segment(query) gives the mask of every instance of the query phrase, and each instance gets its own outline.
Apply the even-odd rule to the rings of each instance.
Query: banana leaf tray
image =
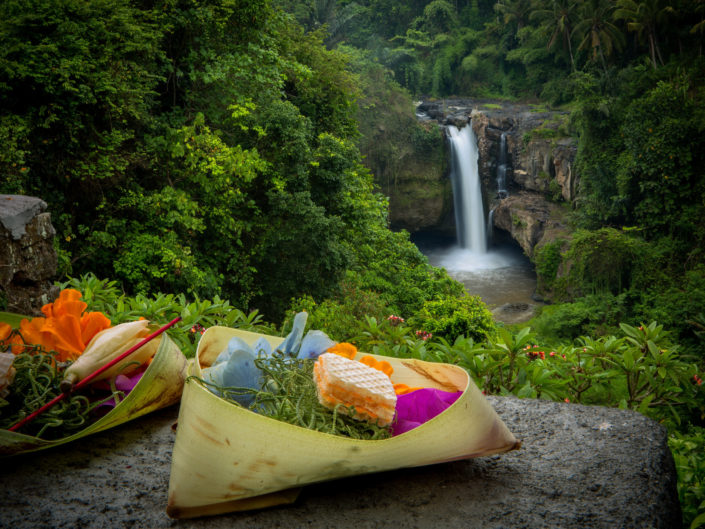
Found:
[[[187,518],[260,508],[294,502],[302,485],[356,475],[438,463],[502,453],[519,447],[520,443],[508,429],[465,371],[456,365],[425,362],[419,360],[379,357],[393,365],[392,382],[463,393],[447,410],[420,426],[400,435],[382,440],[359,440],[318,432],[272,419],[233,404],[214,394],[194,378],[187,378],[180,406],[177,431],[172,457],[167,513],[171,518]],[[200,378],[202,368],[209,366],[235,335],[251,345],[264,336],[274,350],[284,339],[223,327],[211,327],[202,335],[194,362],[189,365],[189,374]]]
[[[134,388],[109,412],[85,428],[69,436],[54,440],[48,440],[7,430],[0,429],[0,456],[10,456],[49,448],[67,443],[75,440],[116,426],[156,410],[176,403],[180,399],[187,371],[187,360],[179,348],[165,333],[157,338],[160,342],[152,361]]]

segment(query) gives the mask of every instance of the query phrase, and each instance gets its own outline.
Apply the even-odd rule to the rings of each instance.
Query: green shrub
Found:
[[[589,322],[590,316],[590,311],[586,304],[581,302],[574,303],[565,303],[540,307],[538,314],[531,322],[532,325],[543,339],[549,342],[572,341],[583,333],[584,326]]]
[[[562,259],[561,254],[561,249],[565,242],[563,239],[558,239],[542,246],[536,250],[534,257],[535,270],[537,275],[537,290],[540,292],[546,292],[552,289]]]
[[[476,341],[482,341],[492,338],[496,332],[496,327],[491,313],[479,296],[471,296],[467,295],[459,298],[453,297],[446,297],[425,302],[420,311],[410,318],[409,324],[418,329],[449,340],[454,340],[460,336],[471,338]]]
[[[102,280],[90,273],[59,284],[60,288],[72,288],[82,292],[82,300],[88,304],[87,311],[101,311],[115,324],[138,319],[143,317],[158,324],[164,324],[179,316],[183,319],[167,332],[187,357],[191,357],[195,355],[200,330],[214,325],[218,325],[271,334],[277,333],[274,326],[265,323],[258,311],[252,311],[247,314],[231,305],[228,301],[215,296],[213,300],[189,299],[183,294],[159,294],[148,296],[140,294],[133,297],[127,296],[118,289],[115,281]]]
[[[537,316],[529,322],[543,342],[551,343],[571,341],[583,334],[604,335],[617,332],[616,322],[627,320],[632,321],[630,307],[630,296],[626,293],[615,296],[609,294],[585,296],[572,303],[565,303],[540,307]]]
[[[567,294],[575,297],[592,293],[608,293],[617,294],[631,286],[632,276],[639,263],[639,257],[646,253],[646,244],[641,240],[626,233],[610,228],[602,228],[596,231],[578,230],[574,233],[569,249],[564,253],[564,262],[569,271],[562,280]]]
[[[288,316],[283,325],[283,333],[287,332],[291,325],[295,314],[302,311],[308,312],[307,329],[323,330],[333,339],[337,341],[351,341],[355,335],[359,335],[366,316],[382,319],[387,313],[386,306],[378,294],[361,288],[352,281],[346,279],[341,286],[341,291],[338,296],[316,303],[312,297],[306,296],[294,300],[291,305]]]
[[[353,279],[360,288],[378,293],[391,312],[408,317],[420,310],[424,302],[428,300],[462,296],[464,292],[463,285],[449,276],[445,270],[430,266],[427,259],[409,239],[408,233],[378,230],[365,240],[360,242],[355,249],[357,262],[347,277]]]
[[[692,426],[686,433],[673,432],[669,438],[669,446],[672,452],[678,474],[678,493],[683,512],[684,527],[696,528],[705,525],[705,428]]]

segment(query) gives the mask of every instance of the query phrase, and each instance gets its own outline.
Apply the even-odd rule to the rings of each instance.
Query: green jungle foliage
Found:
[[[433,335],[447,339],[452,339],[461,335],[476,341],[491,339],[496,333],[496,328],[492,314],[478,296],[468,296],[460,298],[447,298],[428,301],[421,308],[409,321],[410,325]]]
[[[671,429],[686,527],[705,525],[702,452],[690,452],[703,446],[703,393],[698,381],[705,358],[705,57],[705,10],[702,2],[653,0],[410,0],[149,0],[4,0],[0,10],[0,193],[31,194],[46,200],[55,226],[62,273],[98,305],[110,306],[113,320],[182,314],[181,330],[215,323],[282,332],[293,310],[309,309],[313,323],[372,352],[456,362],[468,369],[487,392],[634,408],[664,423]],[[406,169],[428,183],[437,182],[446,164],[439,130],[414,122],[412,97],[449,97],[453,95],[526,101],[570,110],[570,120],[560,127],[578,138],[578,196],[572,205],[573,237],[543,248],[535,258],[541,291],[560,304],[547,306],[531,325],[537,332],[496,329],[481,303],[466,303],[461,286],[428,263],[404,233],[389,231],[386,192]],[[198,336],[186,332],[179,345],[191,352]],[[87,273],[112,278],[104,284]]]
[[[345,274],[355,273],[357,283],[396,306],[417,306],[441,292],[458,291],[457,285],[441,271],[433,270],[404,234],[391,234],[387,228],[387,201],[374,187],[372,176],[360,161],[357,120],[358,75],[346,69],[348,56],[323,46],[324,32],[306,32],[266,0],[198,2],[194,0],[139,2],[129,0],[85,2],[77,0],[11,0],[0,5],[0,136],[5,147],[0,155],[0,192],[37,195],[48,203],[57,232],[62,271],[75,276],[96,270],[117,280],[128,293],[180,292],[199,297],[222,296],[242,307],[259,309],[271,320],[279,322],[292,298],[308,295],[319,301],[339,294]]]

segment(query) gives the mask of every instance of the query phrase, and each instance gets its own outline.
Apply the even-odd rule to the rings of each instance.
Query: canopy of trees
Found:
[[[292,298],[307,294],[319,299],[336,294],[344,276],[362,289],[367,285],[355,274],[376,266],[375,279],[427,278],[439,291],[458,292],[457,284],[431,268],[405,237],[396,237],[386,229],[386,199],[374,190],[372,176],[360,163],[355,103],[358,84],[342,53],[325,49],[322,32],[306,32],[267,0],[155,1],[8,0],[0,5],[0,136],[4,147],[0,156],[0,192],[38,195],[50,204],[64,271],[77,275],[88,271],[118,279],[128,292],[184,292],[200,296],[222,295],[243,307],[258,308],[276,322]],[[410,302],[419,306],[431,291],[424,291]],[[374,263],[389,258],[389,267]],[[393,307],[399,299],[388,294]]]

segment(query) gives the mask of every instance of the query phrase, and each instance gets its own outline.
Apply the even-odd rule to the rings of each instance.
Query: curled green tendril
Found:
[[[8,429],[56,397],[61,393],[59,385],[63,377],[63,372],[67,364],[59,362],[55,352],[47,351],[42,346],[23,345],[23,352],[15,355],[13,366],[16,371],[13,382],[9,387],[11,393],[4,398],[0,406],[0,429]],[[51,440],[65,437],[83,429],[98,418],[93,412],[100,405],[114,398],[117,404],[124,396],[124,392],[119,391],[111,384],[112,394],[97,401],[82,394],[70,394],[20,429],[21,433]]]
[[[355,420],[350,414],[341,413],[339,410],[346,407],[339,404],[332,411],[319,403],[313,376],[313,360],[293,358],[276,353],[270,357],[262,357],[255,359],[255,364],[263,373],[262,389],[258,390],[249,388],[231,387],[221,387],[194,376],[188,377],[219,394],[234,405],[243,407],[232,399],[235,395],[254,395],[254,402],[249,406],[250,410],[284,422],[316,431],[363,440],[377,440],[389,438],[391,433],[388,427],[382,427],[366,421]],[[347,410],[354,415],[354,409]]]

